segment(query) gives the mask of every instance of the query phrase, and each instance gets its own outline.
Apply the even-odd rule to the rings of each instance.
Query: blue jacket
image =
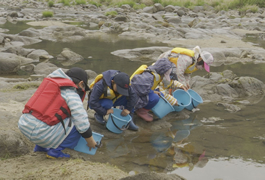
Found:
[[[106,115],[107,111],[107,109],[103,108],[99,102],[101,96],[104,92],[104,87],[103,80],[104,79],[108,87],[113,90],[111,83],[111,81],[116,73],[117,72],[119,72],[116,70],[109,70],[102,73],[103,75],[103,79],[94,84],[89,100],[89,107],[94,110],[100,115]],[[127,103],[126,108],[127,109],[130,111],[132,111],[133,110],[138,98],[138,97],[131,86],[129,88],[129,94]]]

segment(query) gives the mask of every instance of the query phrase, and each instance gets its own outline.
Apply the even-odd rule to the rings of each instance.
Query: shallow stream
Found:
[[[204,103],[198,106],[200,110],[190,114],[190,118],[186,118],[181,120],[176,120],[177,113],[171,113],[166,120],[171,123],[172,127],[153,132],[149,130],[137,132],[134,137],[127,138],[121,135],[120,139],[108,139],[104,141],[101,151],[109,158],[100,158],[102,154],[96,154],[94,158],[98,158],[102,161],[111,163],[128,172],[133,173],[148,171],[175,173],[189,180],[222,180],[247,180],[251,179],[260,180],[265,180],[265,123],[264,119],[265,115],[265,102],[262,96],[257,104],[250,105],[236,113],[231,113],[225,110],[223,106],[219,106],[212,103]],[[72,43],[57,43],[46,41],[32,45],[28,48],[43,49],[55,57],[61,52],[63,48],[68,48],[84,57],[86,59],[74,65],[87,69],[94,70],[97,74],[109,69],[115,69],[123,71],[130,75],[143,63],[139,62],[133,62],[113,56],[110,52],[121,49],[127,49],[154,46],[166,46],[162,44],[152,44],[142,41],[123,40],[113,36],[107,41],[100,39],[93,39]],[[265,64],[259,64],[247,63],[249,64],[236,63],[236,64],[210,68],[213,72],[221,72],[227,69],[231,70],[238,76],[247,76],[254,77],[265,82],[264,70]],[[17,33],[28,27],[24,23],[13,25],[9,23],[0,27],[12,30],[8,33]],[[189,132],[187,138],[182,141],[173,142],[170,133],[174,134],[180,130]],[[261,46],[265,47],[265,43],[252,37],[251,39],[245,39]],[[63,67],[60,63],[52,60],[58,67]],[[205,75],[205,72],[200,72],[193,75]],[[205,119],[213,119],[216,121],[210,122]],[[112,37],[116,41],[111,41]]]

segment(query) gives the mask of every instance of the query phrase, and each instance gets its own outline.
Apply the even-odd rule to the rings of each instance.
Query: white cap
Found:
[[[210,72],[210,65],[214,62],[214,58],[213,58],[212,54],[206,51],[202,51],[200,54],[200,55],[204,62],[204,69],[208,72]]]

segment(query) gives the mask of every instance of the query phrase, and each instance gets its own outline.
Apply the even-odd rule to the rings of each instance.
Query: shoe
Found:
[[[139,127],[135,125],[134,120],[134,116],[133,118],[134,114],[135,113],[130,113],[130,115],[132,119],[129,123],[129,127],[128,128],[129,130],[138,131]]]
[[[49,148],[44,148],[40,146],[36,145],[33,151],[36,152],[49,152],[47,151],[51,149]]]
[[[128,128],[129,130],[138,131],[139,127],[134,124],[134,123],[132,119],[129,123],[129,127]]]
[[[106,122],[103,117],[104,116],[98,115],[96,112],[94,115],[95,120],[99,123],[103,125],[106,123]]]
[[[149,122],[153,121],[153,117],[149,112],[148,114],[149,110],[142,108],[137,110],[136,109],[136,114],[143,119],[148,122]]]
[[[47,153],[46,157],[51,159],[64,158],[65,157],[66,158],[70,158],[70,155],[68,154],[63,153],[61,150],[54,149],[50,149]]]

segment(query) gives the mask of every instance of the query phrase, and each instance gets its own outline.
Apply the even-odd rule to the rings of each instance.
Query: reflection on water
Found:
[[[265,166],[264,164],[260,164],[250,161],[245,161],[241,159],[240,159],[239,159],[217,158],[219,159],[213,159],[209,160],[209,161],[204,168],[194,168],[191,172],[188,167],[182,168],[177,169],[172,172],[184,177],[188,180],[243,180],[264,180],[265,178]]]
[[[130,76],[142,63],[138,61],[133,62],[126,59],[120,58],[111,54],[111,52],[121,49],[130,49],[142,47],[148,47],[156,45],[157,46],[163,46],[163,44],[154,44],[148,43],[144,41],[139,41],[119,39],[116,35],[112,35],[108,37],[110,39],[104,39],[105,37],[101,40],[92,38],[76,42],[59,42],[61,43],[47,41],[43,41],[39,43],[32,45],[26,47],[28,48],[43,49],[47,51],[51,55],[55,57],[61,53],[64,48],[68,48],[74,52],[84,57],[84,60],[77,63],[72,66],[82,67],[84,69],[90,69],[98,73],[111,69],[119,70],[128,73]],[[50,61],[59,67],[70,68],[71,66],[64,67],[61,62],[54,59]],[[150,61],[149,63],[145,63],[150,66]],[[112,39],[116,39],[113,43]]]
[[[124,170],[128,171],[142,172],[146,171],[169,172],[176,173],[190,180],[196,179],[211,180],[215,179],[232,180],[238,179],[243,180],[255,179],[258,180],[265,179],[264,162],[265,127],[264,114],[265,101],[259,101],[257,104],[247,105],[240,111],[236,113],[232,113],[225,111],[223,107],[212,103],[204,103],[199,105],[200,111],[193,112],[191,118],[183,119],[177,119],[177,112],[170,113],[168,121],[172,126],[158,131],[142,130],[133,135],[126,137],[121,136],[119,139],[111,139],[103,138],[101,152],[92,157],[98,161],[102,158],[102,162],[108,162],[115,165]],[[141,41],[123,40],[114,35],[109,40],[99,39],[89,39],[78,42],[70,43],[58,43],[46,41],[32,45],[26,48],[43,49],[55,57],[62,52],[63,48],[68,48],[86,58],[74,66],[93,70],[98,73],[111,69],[115,69],[123,71],[129,74],[133,73],[142,63],[140,62],[133,62],[113,56],[110,52],[121,49],[125,49],[155,46],[161,46],[164,44],[152,44]],[[263,75],[265,68],[265,64],[254,64],[250,63],[246,64],[237,63],[227,66],[214,67],[210,69],[215,72],[221,72],[227,69],[231,70],[238,76],[251,76],[265,82],[265,76]],[[17,33],[22,30],[28,28],[19,24],[15,26],[7,23],[4,28],[11,27],[10,33]],[[223,120],[212,123],[208,122],[200,122],[203,118],[218,117]],[[55,60],[50,60],[59,67],[63,67],[62,64]],[[193,75],[205,75],[205,71],[198,71]],[[257,163],[246,161],[251,159]],[[235,159],[235,157],[241,157],[241,159]],[[222,159],[219,157],[226,157]]]

